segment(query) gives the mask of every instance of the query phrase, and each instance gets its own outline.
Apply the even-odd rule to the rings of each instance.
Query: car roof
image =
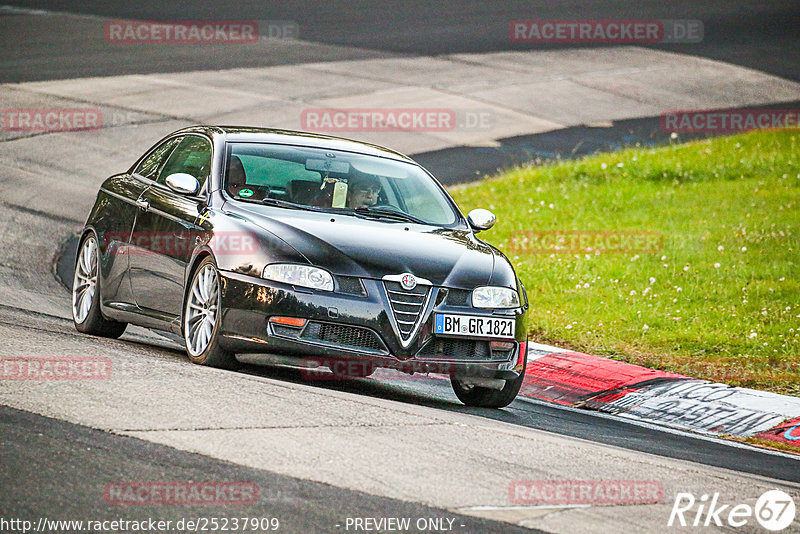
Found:
[[[207,135],[219,134],[225,137],[226,141],[239,142],[254,142],[296,145],[353,152],[398,160],[417,164],[411,158],[399,152],[377,145],[344,138],[302,131],[254,127],[210,125],[199,125],[182,129],[175,133],[203,133]]]

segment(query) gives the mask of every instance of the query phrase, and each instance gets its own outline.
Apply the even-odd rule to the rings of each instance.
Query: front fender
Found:
[[[198,218],[197,225],[200,230],[197,241],[187,268],[186,277],[187,283],[194,267],[203,256],[212,255],[220,270],[256,277],[260,277],[266,264],[277,262],[309,263],[305,257],[281,238],[242,217],[222,211],[209,209]]]

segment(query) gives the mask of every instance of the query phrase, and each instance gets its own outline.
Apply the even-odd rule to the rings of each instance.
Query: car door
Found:
[[[210,140],[198,135],[187,134],[180,141],[160,170],[156,179],[142,194],[137,202],[139,209],[130,243],[136,250],[130,254],[131,285],[137,305],[147,314],[165,321],[173,321],[180,316],[182,307],[184,274],[193,249],[199,238],[199,227],[195,225],[205,191],[204,186],[210,174],[212,157],[212,146]],[[187,173],[198,179],[200,190],[196,196],[176,193],[167,186],[166,178],[173,173]]]
[[[162,142],[150,149],[137,163],[131,172],[118,176],[104,184],[94,213],[89,218],[98,221],[95,226],[102,248],[108,256],[108,272],[102,283],[104,300],[107,304],[135,305],[129,280],[129,262],[130,240],[138,211],[137,201],[157,175],[158,171],[180,140],[172,138]]]

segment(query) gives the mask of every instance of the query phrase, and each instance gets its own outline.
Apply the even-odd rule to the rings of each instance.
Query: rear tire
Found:
[[[211,257],[205,257],[195,271],[190,282],[184,301],[183,322],[183,335],[186,348],[190,361],[197,364],[227,369],[232,369],[239,366],[234,354],[219,347],[219,335],[221,311],[221,295],[218,270],[214,261]]]
[[[451,377],[451,384],[454,391],[459,400],[468,406],[496,408],[502,408],[507,406],[512,403],[517,396],[524,380],[527,360],[527,349],[523,358],[522,367],[522,371],[517,379],[507,380],[505,386],[500,390],[464,384],[461,380]]]
[[[103,317],[100,307],[101,293],[99,270],[100,260],[100,253],[97,239],[94,233],[88,233],[81,241],[79,246],[72,289],[72,312],[75,328],[80,332],[92,335],[111,338],[118,338],[124,333],[127,323],[110,320]]]

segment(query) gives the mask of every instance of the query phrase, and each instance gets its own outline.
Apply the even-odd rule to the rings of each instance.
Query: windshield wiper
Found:
[[[355,213],[364,215],[373,216],[380,218],[388,218],[421,224],[427,224],[426,222],[418,218],[404,212],[388,208],[376,207],[358,207],[353,209]]]
[[[313,211],[322,211],[316,207],[292,202],[278,199],[274,198],[266,197],[259,201],[262,203],[271,206],[281,207],[291,209],[299,209]]]

